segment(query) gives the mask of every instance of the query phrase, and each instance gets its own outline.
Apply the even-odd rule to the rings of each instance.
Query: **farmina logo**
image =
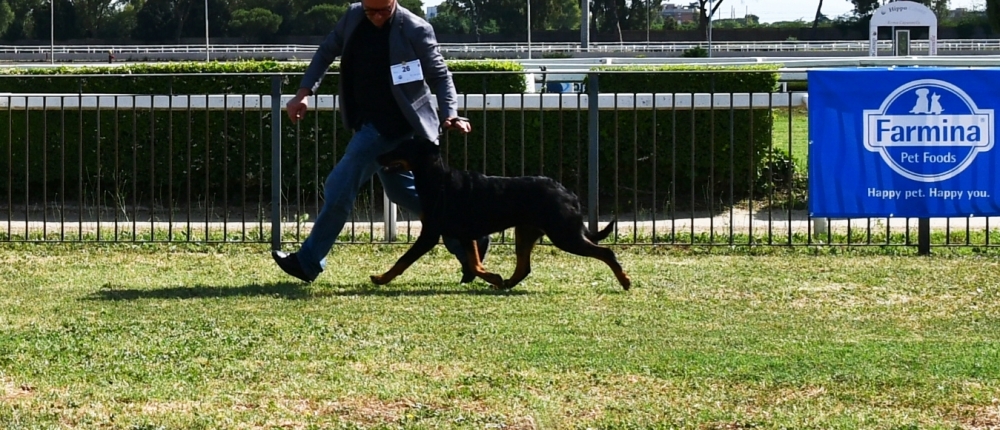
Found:
[[[949,179],[961,173],[974,161],[978,153],[992,150],[994,142],[994,128],[993,109],[980,109],[969,95],[960,88],[948,82],[935,79],[924,79],[909,82],[899,87],[884,99],[879,109],[863,111],[864,119],[864,146],[870,151],[879,152],[884,160],[896,173],[913,180],[923,182],[936,182]]]

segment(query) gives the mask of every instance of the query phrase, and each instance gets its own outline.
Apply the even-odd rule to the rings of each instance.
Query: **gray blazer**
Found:
[[[438,48],[435,34],[430,24],[397,3],[392,23],[389,42],[390,50],[390,65],[419,59],[425,80],[393,85],[392,92],[403,113],[418,136],[434,141],[438,140],[440,123],[445,118],[457,116],[457,96],[451,75]],[[345,14],[337,23],[334,29],[319,46],[300,83],[300,88],[307,88],[314,94],[333,60],[341,55],[360,21],[367,18],[360,3],[352,3]],[[345,124],[350,124],[344,102],[340,107]],[[437,97],[438,106],[437,113],[432,105],[431,90]],[[338,92],[343,95],[343,79]]]

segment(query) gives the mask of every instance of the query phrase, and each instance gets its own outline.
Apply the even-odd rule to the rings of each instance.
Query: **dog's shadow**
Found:
[[[509,296],[531,294],[535,293],[523,289],[517,290],[494,290],[484,284],[468,286],[448,283],[408,283],[397,286],[376,286],[361,283],[333,285],[322,284],[312,285],[297,283],[282,282],[278,283],[250,284],[241,286],[215,286],[199,284],[190,286],[183,286],[149,289],[139,289],[107,285],[87,296],[85,300],[125,301],[149,299],[159,299],[163,300],[238,297],[269,297],[288,300],[301,300],[328,297],[356,297],[360,296],[381,297],[413,297],[458,295],[481,296]]]

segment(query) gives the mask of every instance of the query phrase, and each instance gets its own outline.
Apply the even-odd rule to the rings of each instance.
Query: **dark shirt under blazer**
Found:
[[[416,135],[434,141],[438,141],[440,122],[445,118],[457,116],[457,94],[450,73],[438,48],[435,34],[430,24],[397,3],[393,18],[385,24],[388,28],[389,65],[400,64],[406,61],[420,60],[424,80],[393,86],[387,70],[383,71],[389,79],[390,91],[401,113]],[[343,55],[345,46],[350,45],[361,23],[368,20],[360,3],[352,3],[332,31],[320,45],[302,79],[300,87],[315,92],[329,67],[336,57]],[[353,128],[360,123],[364,108],[358,104],[358,99],[366,97],[347,89],[343,77],[340,81],[339,92],[342,98],[341,111],[344,122]],[[436,112],[432,104],[432,92],[436,95],[438,107]]]
[[[359,130],[364,123],[371,123],[381,135],[393,139],[413,131],[392,94],[392,80],[389,57],[389,34],[391,30],[391,20],[380,28],[366,19],[359,23],[352,37],[351,43],[347,44],[341,57],[341,77],[343,81],[344,101],[351,104],[347,107],[351,114],[353,123],[348,125],[355,130]]]

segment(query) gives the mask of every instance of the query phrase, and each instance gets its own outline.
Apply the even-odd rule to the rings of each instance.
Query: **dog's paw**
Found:
[[[505,290],[511,289],[519,283],[519,281],[515,281],[511,279],[503,280],[503,284],[501,288]]]
[[[487,273],[481,276],[486,282],[487,282],[495,289],[501,289],[505,288],[504,285],[504,279],[499,274],[491,273]]]
[[[384,285],[389,283],[391,279],[387,279],[382,275],[371,275],[370,278],[373,283],[377,285]]]
[[[628,291],[631,287],[632,283],[631,279],[626,275],[623,272],[619,278],[619,281],[622,286],[624,290]]]

